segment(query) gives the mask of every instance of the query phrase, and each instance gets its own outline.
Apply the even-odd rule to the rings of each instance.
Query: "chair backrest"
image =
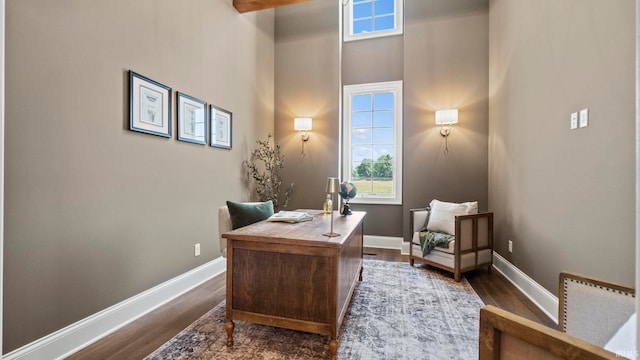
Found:
[[[226,257],[226,252],[227,244],[226,239],[222,237],[222,234],[232,230],[232,225],[231,218],[229,212],[228,206],[220,206],[218,213],[218,227],[219,233],[220,251],[222,252],[222,256]]]
[[[559,330],[593,344],[604,346],[607,342],[635,311],[635,289],[631,287],[621,284],[576,274],[562,272],[559,278],[559,314],[558,318]]]
[[[480,310],[479,360],[527,360],[584,359],[621,359],[617,355],[602,348],[536,322],[490,305],[487,305]]]

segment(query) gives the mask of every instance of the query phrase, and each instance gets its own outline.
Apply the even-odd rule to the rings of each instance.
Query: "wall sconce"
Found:
[[[300,132],[305,131],[301,134],[302,146],[301,157],[305,157],[304,148],[304,143],[309,140],[309,136],[308,131],[312,130],[312,118],[294,118],[294,129]]]
[[[441,125],[440,133],[445,139],[445,145],[444,154],[447,155],[448,153],[448,137],[450,133],[451,126],[458,123],[458,109],[447,109],[445,110],[437,110],[435,113],[435,122],[437,125]]]
[[[309,137],[308,131],[313,129],[312,128],[312,118],[295,118],[294,121],[294,129],[298,131],[304,131],[304,132],[301,137],[304,142],[308,141]]]
[[[447,137],[449,136],[452,124],[458,124],[458,109],[448,109],[444,110],[437,110],[435,113],[435,123],[441,126],[440,132],[442,136]]]

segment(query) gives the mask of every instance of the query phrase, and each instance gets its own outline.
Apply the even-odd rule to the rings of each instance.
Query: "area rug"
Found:
[[[339,333],[337,359],[478,359],[479,310],[484,304],[465,279],[460,282],[440,273],[420,267],[412,267],[408,264],[364,259],[363,281],[356,287],[349,310]],[[236,321],[233,347],[226,347],[225,314],[225,303],[222,302],[146,358],[150,360],[165,359],[329,359],[328,336],[319,335]]]

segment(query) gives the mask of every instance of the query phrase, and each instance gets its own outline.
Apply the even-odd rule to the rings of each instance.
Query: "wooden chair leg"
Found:
[[[414,262],[415,262],[413,258],[410,258],[409,260],[410,266],[414,266]]]

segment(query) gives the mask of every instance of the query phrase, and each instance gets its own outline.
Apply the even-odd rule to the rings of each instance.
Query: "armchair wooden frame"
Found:
[[[635,310],[635,292],[634,288],[621,284],[583,275],[563,272],[559,276],[559,284],[558,329],[554,329],[490,305],[483,307],[480,312],[479,360],[516,359],[520,360],[537,359],[623,359],[621,355],[608,351],[603,348]]]
[[[516,359],[520,360],[529,359],[570,359],[581,360],[622,359],[618,356],[602,348],[531,320],[519,316],[491,305],[487,305],[480,310],[479,360]]]
[[[493,213],[489,212],[477,214],[458,216],[455,217],[455,239],[453,259],[453,267],[429,257],[423,257],[421,253],[415,253],[413,242],[410,243],[410,249],[409,262],[412,267],[416,261],[430,265],[453,273],[455,281],[460,281],[462,273],[484,267],[487,267],[490,271],[493,264]],[[417,231],[415,220],[415,213],[421,211],[427,211],[422,207],[421,209],[411,209],[410,224],[412,234]],[[463,265],[462,257],[468,254],[473,254],[474,260]],[[480,259],[480,254],[487,249],[491,254],[484,259]],[[478,241],[481,237],[484,241]]]

